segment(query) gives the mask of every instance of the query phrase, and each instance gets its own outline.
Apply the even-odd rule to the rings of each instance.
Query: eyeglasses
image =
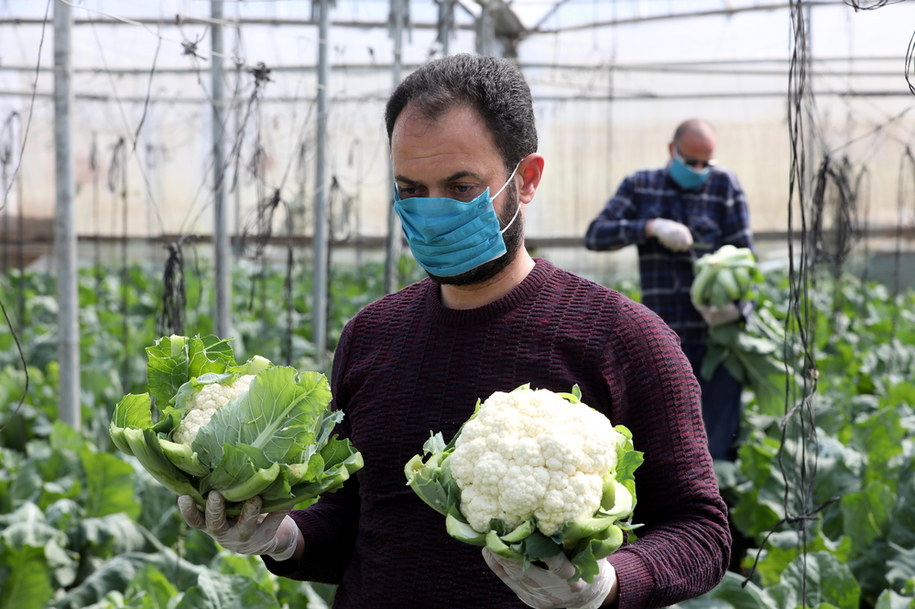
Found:
[[[716,163],[715,159],[704,160],[686,157],[681,154],[677,149],[676,154],[683,162],[685,164],[691,167],[702,169],[714,166]]]

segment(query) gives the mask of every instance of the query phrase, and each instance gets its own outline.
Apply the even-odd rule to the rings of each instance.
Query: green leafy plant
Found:
[[[744,431],[736,464],[719,464],[719,482],[732,507],[732,520],[751,545],[742,562],[742,571],[772,597],[772,606],[810,607],[825,606],[863,608],[906,607],[915,602],[911,581],[915,539],[915,491],[910,481],[915,473],[915,384],[915,343],[912,323],[915,294],[912,290],[892,298],[880,284],[863,285],[856,278],[816,276],[815,288],[805,296],[810,320],[804,329],[808,359],[816,363],[817,375],[812,375],[816,389],[800,403],[799,384],[791,392],[786,382],[779,409],[752,399],[746,405]],[[771,276],[760,299],[770,303],[788,303],[786,277]],[[797,323],[785,308],[767,307],[792,337]],[[804,365],[798,353],[789,350],[788,366]]]
[[[259,495],[263,501],[264,513],[314,501],[320,494],[337,490],[350,475],[362,467],[362,456],[349,442],[330,435],[335,424],[342,420],[342,412],[330,410],[331,393],[325,375],[315,372],[299,372],[293,368],[276,366],[258,355],[238,365],[227,339],[175,336],[163,337],[147,349],[148,393],[126,395],[116,406],[110,425],[111,438],[119,450],[135,457],[159,483],[177,494],[192,496],[203,510],[207,492],[217,490],[226,498],[228,514],[238,513],[244,500]]]

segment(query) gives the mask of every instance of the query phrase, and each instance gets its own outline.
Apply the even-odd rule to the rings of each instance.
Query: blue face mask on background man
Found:
[[[668,171],[672,179],[682,188],[688,190],[693,190],[699,188],[709,176],[711,169],[708,165],[702,169],[698,170],[686,164],[679,152],[675,150],[673,158],[669,164]]]
[[[512,219],[505,228],[500,228],[499,220],[493,205],[493,199],[499,195],[512,180],[517,170],[517,165],[506,182],[493,196],[489,196],[489,188],[468,203],[445,197],[416,197],[401,199],[395,187],[394,208],[400,218],[404,234],[415,259],[426,271],[435,276],[448,277],[459,275],[504,255],[507,251],[502,235],[515,220],[520,210],[519,204]]]

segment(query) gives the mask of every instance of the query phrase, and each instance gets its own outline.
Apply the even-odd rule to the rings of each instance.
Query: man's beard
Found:
[[[510,183],[505,190],[508,198],[516,203],[505,207],[502,214],[499,218],[501,226],[505,226],[511,223],[502,235],[507,251],[499,257],[458,275],[450,276],[439,276],[428,273],[429,277],[438,284],[462,286],[480,283],[490,280],[507,267],[515,258],[523,243],[523,219],[518,208],[520,204],[514,183]]]

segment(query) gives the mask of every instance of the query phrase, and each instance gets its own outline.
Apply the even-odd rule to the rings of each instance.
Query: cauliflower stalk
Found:
[[[346,441],[330,435],[333,428],[342,418],[342,412],[330,410],[330,389],[325,376],[317,372],[300,372],[290,367],[277,366],[258,355],[238,365],[228,341],[212,337],[169,336],[147,348],[147,393],[125,395],[115,408],[108,431],[116,448],[134,457],[161,484],[177,494],[191,495],[202,509],[209,490],[217,490],[226,498],[228,514],[237,514],[243,501],[260,494],[264,513],[314,501],[322,493],[337,490],[350,475],[362,467],[362,456]]]
[[[576,577],[590,581],[598,569],[597,561],[621,547],[624,530],[632,528],[630,520],[635,503],[634,471],[641,462],[641,454],[633,449],[630,432],[623,426],[615,426],[601,413],[581,402],[577,385],[570,394],[523,386],[511,392],[496,392],[483,402],[478,402],[473,416],[466,422],[447,446],[437,433],[424,446],[427,462],[418,454],[404,466],[408,483],[427,504],[446,516],[446,529],[454,538],[477,545],[485,545],[498,554],[529,563],[564,551],[577,568]]]

